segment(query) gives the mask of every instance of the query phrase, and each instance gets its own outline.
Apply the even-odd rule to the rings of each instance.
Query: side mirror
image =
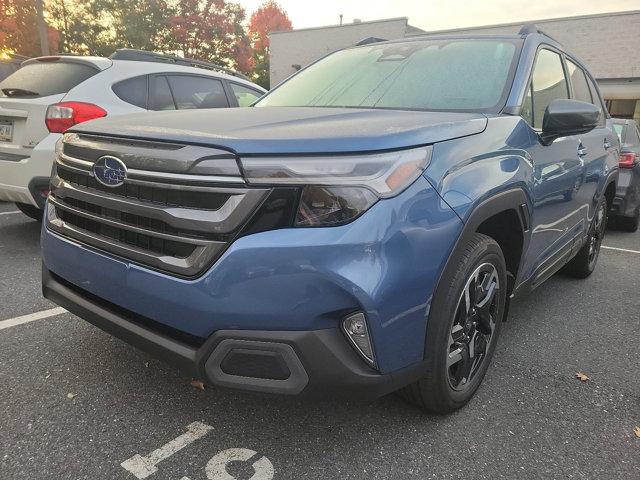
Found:
[[[595,128],[598,124],[600,120],[600,109],[592,104],[575,100],[565,99],[556,99],[549,104],[544,113],[542,131],[542,137],[545,142],[549,142],[558,137],[571,135],[585,133]]]

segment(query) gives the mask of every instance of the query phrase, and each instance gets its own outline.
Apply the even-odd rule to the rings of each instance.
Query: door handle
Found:
[[[583,157],[587,155],[587,148],[582,145],[579,145],[577,151],[578,156],[582,158]]]
[[[611,148],[611,144],[607,138],[605,138],[604,141],[603,145],[605,150],[609,150],[607,149]]]

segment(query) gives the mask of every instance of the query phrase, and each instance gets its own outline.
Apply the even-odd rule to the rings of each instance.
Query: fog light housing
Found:
[[[344,333],[360,356],[372,367],[376,367],[375,357],[373,351],[371,341],[365,316],[362,312],[358,312],[347,317],[342,321],[342,326]]]

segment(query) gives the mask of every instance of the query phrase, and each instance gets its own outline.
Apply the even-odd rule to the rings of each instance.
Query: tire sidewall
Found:
[[[459,250],[462,254],[457,256],[442,277],[433,299],[428,320],[425,353],[430,374],[424,387],[437,390],[437,397],[445,403],[443,409],[454,409],[462,406],[469,401],[481,383],[493,356],[502,325],[507,296],[507,277],[504,257],[498,244],[489,237],[477,233],[472,239],[461,246]],[[461,391],[454,390],[449,383],[446,361],[449,345],[449,336],[460,296],[469,277],[481,263],[490,263],[495,266],[499,279],[498,304],[496,324],[491,343],[482,364],[467,388]]]

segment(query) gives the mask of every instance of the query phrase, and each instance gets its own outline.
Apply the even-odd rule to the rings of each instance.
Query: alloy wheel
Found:
[[[458,302],[449,337],[449,346],[447,350],[447,368],[449,385],[455,390],[465,390],[470,385],[471,381],[478,372],[489,351],[495,333],[499,297],[498,292],[500,287],[498,273],[496,267],[490,263],[484,263],[475,269],[468,279]]]
[[[606,227],[606,204],[602,202],[599,206],[594,218],[592,227],[587,241],[589,246],[588,255],[589,266],[593,267],[598,257]]]

